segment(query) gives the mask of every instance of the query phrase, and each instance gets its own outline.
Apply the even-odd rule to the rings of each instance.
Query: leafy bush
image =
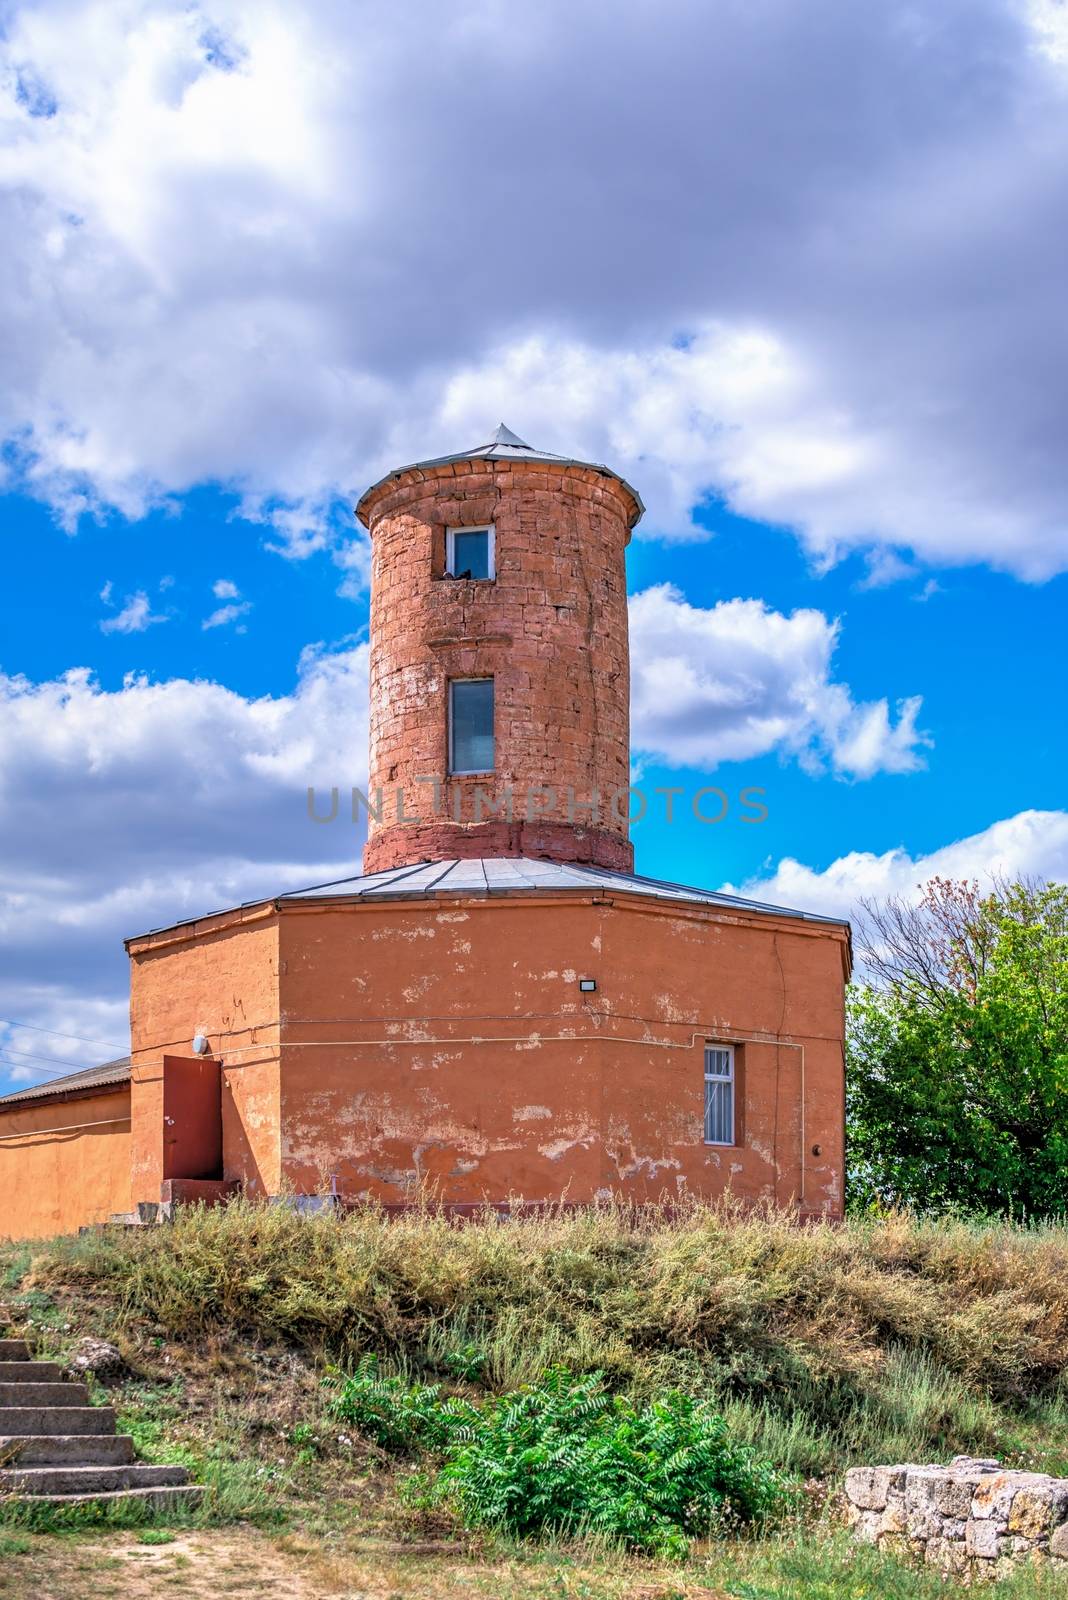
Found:
[[[673,1390],[643,1405],[607,1393],[601,1375],[574,1376],[562,1368],[550,1369],[541,1381],[476,1406],[454,1398],[442,1400],[440,1386],[414,1384],[380,1374],[374,1356],[368,1356],[351,1376],[334,1382],[331,1411],[386,1448],[410,1453],[420,1449],[445,1458],[427,1498],[454,1502],[466,1524],[496,1526],[522,1537],[590,1531],[616,1539],[631,1547],[669,1555],[685,1554],[690,1537],[706,1533],[714,1521],[748,1522],[764,1518],[782,1504],[788,1492],[780,1476],[745,1447],[732,1442],[726,1422],[707,1405]]]
[[[447,1445],[459,1422],[473,1415],[473,1409],[456,1400],[441,1401],[441,1385],[408,1384],[402,1378],[380,1374],[376,1356],[370,1353],[362,1358],[353,1374],[328,1380],[334,1392],[331,1398],[331,1410],[336,1417],[352,1424],[363,1434],[386,1449],[413,1452],[418,1450],[439,1451]]]
[[[589,1531],[617,1539],[631,1547],[667,1555],[685,1555],[691,1537],[706,1534],[714,1522],[760,1520],[782,1505],[788,1491],[774,1469],[731,1440],[725,1421],[708,1406],[674,1390],[640,1407],[625,1397],[607,1395],[600,1375],[576,1377],[554,1368],[540,1382],[488,1402],[449,1434],[446,1463],[437,1479],[436,1494],[455,1498],[466,1523],[498,1526],[524,1537]]]
[[[868,909],[867,956],[874,982],[853,991],[849,1006],[848,1075],[849,1193],[854,1202],[936,1207],[953,1205],[1018,1215],[1062,1218],[1068,1211],[1068,885],[1001,884],[982,896],[974,885],[935,878],[918,904],[894,900]]]

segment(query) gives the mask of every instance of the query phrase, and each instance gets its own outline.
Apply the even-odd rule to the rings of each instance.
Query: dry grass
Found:
[[[785,1466],[802,1473],[828,1472],[849,1460],[903,1458],[971,1448],[1068,1466],[1068,1229],[898,1217],[801,1228],[788,1215],[696,1206],[685,1215],[612,1207],[454,1224],[430,1209],[390,1221],[372,1207],[340,1216],[299,1217],[287,1208],[237,1203],[223,1210],[186,1212],[171,1229],[100,1233],[34,1247],[20,1259],[20,1287],[72,1303],[102,1331],[141,1342],[154,1335],[188,1348],[283,1346],[314,1362],[350,1363],[369,1348],[412,1375],[453,1376],[499,1390],[513,1387],[560,1361],[579,1371],[602,1370],[612,1383],[643,1395],[673,1384],[716,1397],[740,1432]]]
[[[929,1569],[909,1569],[829,1533],[791,1534],[756,1545],[707,1547],[684,1567],[667,1568],[605,1552],[557,1549],[533,1554],[504,1550],[483,1555],[403,1552],[385,1544],[353,1539],[326,1542],[300,1531],[280,1536],[250,1529],[180,1532],[169,1545],[145,1547],[126,1534],[78,1540],[39,1537],[27,1549],[0,1562],[0,1596],[14,1600],[160,1600],[179,1593],[187,1600],[245,1600],[286,1595],[288,1600],[458,1600],[462,1596],[499,1600],[941,1600],[957,1590]],[[1068,1579],[1032,1569],[998,1585],[998,1600],[1066,1600]]]
[[[911,1570],[853,1546],[814,1512],[798,1527],[758,1540],[708,1548],[674,1569],[583,1546],[524,1550],[466,1537],[407,1508],[399,1489],[410,1468],[341,1433],[324,1405],[323,1368],[375,1349],[385,1366],[469,1388],[508,1389],[561,1361],[644,1396],[672,1384],[715,1397],[736,1430],[784,1468],[833,1477],[853,1461],[936,1458],[966,1449],[1063,1472],[1068,1466],[1068,1230],[901,1217],[801,1229],[787,1216],[697,1207],[683,1216],[614,1208],[453,1224],[429,1210],[390,1222],[374,1210],[301,1218],[284,1208],[236,1204],[222,1211],[185,1213],[174,1226],[0,1248],[0,1294],[40,1348],[58,1351],[91,1331],[120,1342],[133,1371],[112,1399],[145,1458],[186,1461],[212,1487],[207,1518],[155,1546],[116,1530],[48,1537],[0,1525],[0,1598],[152,1600],[181,1591],[194,1600],[230,1595],[413,1597],[495,1596],[505,1600],[795,1600],[933,1600],[947,1592],[934,1573]],[[1068,1580],[1028,1571],[1000,1590],[1008,1600],[1068,1594]]]

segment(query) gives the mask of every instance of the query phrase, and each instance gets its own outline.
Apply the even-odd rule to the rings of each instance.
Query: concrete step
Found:
[[[44,1406],[14,1407],[9,1405],[0,1409],[0,1436],[102,1434],[113,1435],[115,1431],[115,1415],[112,1407],[73,1406]]]
[[[44,1496],[93,1495],[136,1489],[185,1486],[188,1482],[188,1472],[184,1467],[138,1464],[113,1466],[97,1465],[22,1467],[10,1470],[0,1470],[0,1494],[18,1494],[36,1497]]]
[[[161,1487],[135,1488],[95,1494],[41,1495],[17,1495],[8,1500],[5,1504],[26,1506],[49,1505],[60,1506],[90,1504],[105,1508],[112,1505],[139,1504],[152,1511],[174,1512],[194,1509],[203,1498],[204,1490],[202,1486],[186,1485],[177,1487]]]
[[[84,1406],[88,1404],[88,1388],[83,1382],[31,1382],[21,1383],[0,1383],[0,1408],[15,1406]]]
[[[113,1434],[84,1434],[78,1435],[38,1434],[18,1437],[0,1436],[0,1463],[7,1468],[43,1466],[122,1466],[135,1461],[132,1437]]]
[[[11,1339],[5,1338],[0,1340],[0,1360],[7,1361],[28,1361],[30,1357],[29,1349],[26,1341],[19,1339]]]
[[[0,1360],[0,1385],[13,1383],[22,1384],[36,1382],[59,1383],[64,1381],[62,1369],[58,1363],[23,1360]]]

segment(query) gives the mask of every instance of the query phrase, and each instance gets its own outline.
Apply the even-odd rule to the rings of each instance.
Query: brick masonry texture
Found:
[[[967,1582],[1009,1577],[1021,1564],[1068,1571],[1068,1480],[1022,1471],[1004,1471],[995,1460],[957,1457],[947,1466],[904,1465],[854,1468],[846,1474],[845,1489],[849,1520],[858,1538],[886,1550],[913,1557]]]
[[[633,864],[624,797],[629,781],[629,669],[625,553],[635,502],[618,478],[592,469],[546,463],[472,460],[407,471],[384,483],[365,509],[372,538],[369,794],[374,804],[382,790],[381,816],[371,816],[363,869],[369,872],[428,859],[523,854],[630,869]],[[448,683],[451,678],[494,677],[496,770],[491,776],[450,781],[448,771]],[[495,580],[454,580],[445,575],[446,529],[490,524],[495,528]],[[515,798],[512,821],[505,814],[509,788]]]

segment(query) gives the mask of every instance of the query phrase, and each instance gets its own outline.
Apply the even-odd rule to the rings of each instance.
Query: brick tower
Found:
[[[642,503],[617,473],[533,450],[503,428],[485,447],[398,470],[370,489],[357,508],[373,539],[370,798],[376,807],[362,874],[277,894],[131,937],[131,1057],[0,1098],[0,1236],[29,1237],[231,1195],[321,1196],[325,1176],[343,1202],[367,1198],[393,1209],[432,1201],[463,1213],[488,1205],[666,1201],[675,1206],[698,1196],[794,1207],[801,1217],[843,1214],[845,986],[852,970],[848,924],[632,873],[625,800],[628,796],[628,649],[623,555]]]
[[[369,798],[372,804],[364,871],[453,858],[528,856],[629,871],[634,861],[627,820],[629,769],[629,670],[625,548],[644,508],[637,493],[611,469],[533,450],[502,425],[487,446],[395,470],[364,493],[356,512],[372,536]]]

